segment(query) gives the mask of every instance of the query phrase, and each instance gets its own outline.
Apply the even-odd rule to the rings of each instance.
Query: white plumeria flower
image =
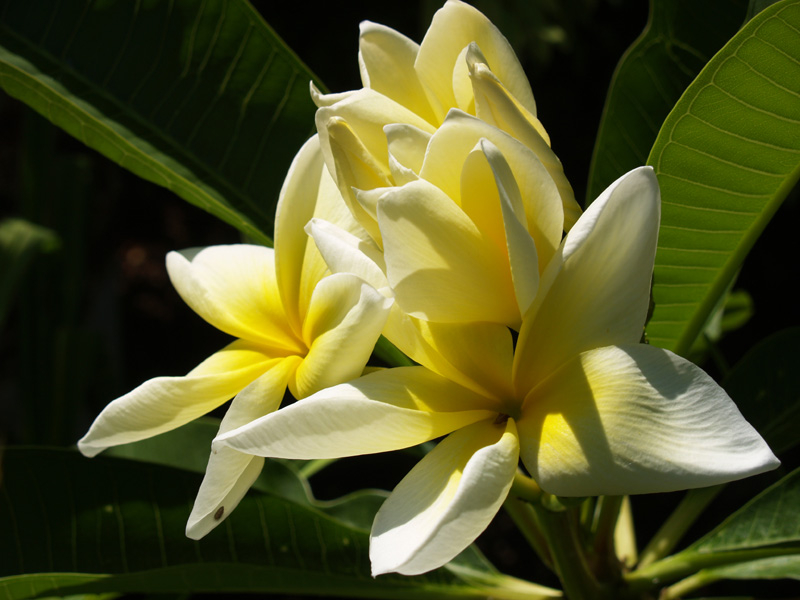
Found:
[[[184,377],[155,377],[107,405],[78,444],[82,453],[92,457],[107,447],[141,440],[173,429],[203,415],[234,398],[220,426],[220,435],[278,409],[287,387],[297,399],[331,386],[360,376],[387,319],[391,301],[354,275],[345,273],[330,275],[325,263],[303,229],[307,221],[315,216],[330,220],[345,230],[358,231],[323,163],[316,136],[304,146],[294,159],[281,192],[276,220],[275,249],[251,245],[217,246],[167,254],[167,268],[172,283],[185,302],[208,323],[238,339],[205,360]],[[205,476],[187,524],[187,536],[198,540],[231,513],[262,470],[263,458],[226,448],[211,453]]]
[[[509,328],[491,322],[467,324],[420,322],[420,336],[392,340],[421,366],[386,369],[322,391],[294,405],[219,436],[213,446],[281,458],[335,458],[404,448],[447,435],[400,483],[378,513],[372,527],[370,553],[373,575],[392,572],[413,575],[435,569],[455,557],[485,529],[507,496],[520,461],[545,492],[563,496],[613,495],[660,492],[713,485],[774,469],[779,462],[722,389],[698,367],[669,351],[639,343],[646,317],[660,215],[658,184],[651,168],[639,168],[618,179],[585,212],[564,239],[542,275],[533,300],[524,317],[516,347]]]

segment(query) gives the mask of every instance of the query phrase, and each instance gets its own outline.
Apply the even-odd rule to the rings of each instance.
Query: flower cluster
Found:
[[[166,259],[170,278],[185,301],[208,322],[237,339],[184,376],[155,378],[108,405],[78,445],[86,455],[173,429],[234,398],[222,422],[187,529],[189,537],[200,538],[232,511],[259,473],[264,457],[304,459],[342,457],[400,449],[447,436],[402,480],[374,518],[370,551],[373,573],[419,574],[443,565],[470,544],[489,525],[523,467],[545,492],[563,496],[647,493],[713,485],[772,469],[778,461],[723,390],[697,366],[667,351],[640,342],[648,308],[660,213],[659,187],[651,168],[639,168],[618,179],[582,214],[537,113],[530,86],[508,42],[481,13],[460,1],[449,0],[438,13],[420,46],[390,28],[362,23],[359,58],[363,89],[325,96],[312,87],[318,132],[297,155],[282,189],[276,220],[275,249],[243,245],[171,253]],[[381,333],[417,364],[361,373]],[[287,387],[298,402],[277,410]]]

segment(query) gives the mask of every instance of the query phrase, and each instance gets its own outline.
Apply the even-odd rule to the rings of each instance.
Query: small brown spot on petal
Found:
[[[222,517],[224,513],[224,506],[220,506],[214,515],[214,520],[219,521]]]

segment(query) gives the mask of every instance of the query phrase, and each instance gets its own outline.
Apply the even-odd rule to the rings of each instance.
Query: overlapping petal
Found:
[[[525,394],[537,381],[541,381],[568,359],[586,350],[605,346],[637,342],[641,338],[648,307],[660,212],[660,200],[658,184],[651,168],[644,167],[630,172],[616,181],[589,207],[566,237],[542,277],[538,294],[521,329],[515,356],[515,384],[519,394]]]
[[[130,392],[111,402],[98,416],[87,433],[77,444],[83,455],[92,456],[111,446],[142,440],[173,429],[205,414],[230,399],[265,372],[284,359],[266,356],[257,345],[241,340],[237,340],[209,357],[183,377],[159,377],[149,380]]]
[[[412,575],[423,573],[447,563],[471,543],[490,523],[508,494],[517,468],[519,453],[518,439],[513,420],[497,426],[491,420],[475,423],[451,434],[417,464],[395,489],[376,515],[370,538],[370,555],[373,576],[390,572]]]
[[[714,485],[774,469],[779,463],[760,436],[746,421],[722,388],[695,365],[665,350],[642,344],[631,344],[594,349],[577,355],[532,390],[525,402],[523,418],[518,422],[522,460],[531,474],[546,492],[564,496],[618,495],[669,491]]]
[[[357,276],[345,272],[328,276],[316,286],[303,327],[304,338],[310,349],[290,382],[290,389],[296,398],[303,398],[323,388],[356,378],[360,375],[381,333],[393,301],[381,294]]]
[[[239,244],[218,246],[169,253],[166,260],[167,268],[172,284],[187,304],[199,315],[213,326],[235,337],[257,342],[269,349],[276,356],[305,350],[289,325],[277,287],[273,249],[260,246]]]
[[[497,413],[484,409],[486,399],[421,367],[403,367],[374,372],[349,383],[328,388],[301,401],[216,438],[213,447],[228,447],[256,455],[283,458],[335,458],[380,452],[408,447],[430,440],[475,422],[495,417]]]
[[[457,71],[467,69],[466,61],[457,60],[467,46],[473,41],[477,44],[492,69],[514,95],[531,113],[536,114],[535,102],[526,76],[511,46],[499,30],[479,11],[465,3],[453,0],[448,0],[444,7],[435,13],[430,27],[421,44],[415,65],[416,70],[429,95],[429,99],[441,120],[449,108],[458,106],[453,88],[453,80],[458,77]]]
[[[508,261],[505,253],[485,239],[480,230],[449,197],[436,187],[421,179],[383,195],[378,207],[378,221],[382,232],[388,279],[402,308],[412,316],[435,321],[450,322],[488,321],[516,324],[520,318],[508,269],[498,268]]]
[[[264,458],[245,454],[229,448],[222,448],[211,453],[204,477],[187,523],[186,536],[199,540],[230,515],[261,472]],[[281,403],[289,377],[296,368],[301,359],[294,356],[273,362],[271,368],[236,395],[220,425],[219,434],[224,433],[276,410]]]
[[[359,64],[363,86],[374,90],[393,99],[430,123],[434,123],[435,116],[414,68],[419,46],[407,37],[388,27],[367,21],[360,23],[359,52]]]

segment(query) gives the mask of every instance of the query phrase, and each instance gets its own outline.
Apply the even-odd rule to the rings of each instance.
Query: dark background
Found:
[[[0,94],[0,217],[20,216],[55,230],[63,237],[60,251],[38,258],[21,288],[0,340],[0,440],[10,444],[73,445],[106,403],[155,375],[182,375],[229,340],[186,307],[169,284],[163,258],[169,250],[241,241],[238,232],[159,187],[135,177],[58,130],[18,102]],[[541,119],[579,199],[585,197],[586,179],[605,94],[616,63],[646,24],[648,3],[641,0],[474,1],[510,40],[530,78]],[[278,14],[272,2],[253,2],[276,31],[332,92],[360,88],[357,63],[358,23],[362,18],[386,24],[420,42],[439,2],[376,3],[367,1],[314,4],[313,11],[304,3],[286,4]],[[796,195],[790,197],[759,241],[741,273],[737,287],[747,290],[754,300],[755,315],[744,327],[728,336],[720,347],[723,363],[734,364],[752,346],[772,332],[797,323],[795,297],[788,287],[799,275],[792,236],[798,210]],[[416,459],[397,454],[344,460],[313,478],[314,490],[320,498],[333,498],[358,486],[392,488]],[[531,555],[511,523],[501,515],[480,543],[499,568],[531,578]],[[645,541],[663,514],[680,496],[673,494],[637,498],[635,507],[640,533]],[[696,530],[699,534],[748,497],[749,487],[733,492],[730,506],[715,504]],[[534,566],[534,578],[543,583],[556,583],[544,570]],[[759,584],[758,592],[780,594],[783,588]],[[707,364],[714,376],[722,374],[718,364]]]

